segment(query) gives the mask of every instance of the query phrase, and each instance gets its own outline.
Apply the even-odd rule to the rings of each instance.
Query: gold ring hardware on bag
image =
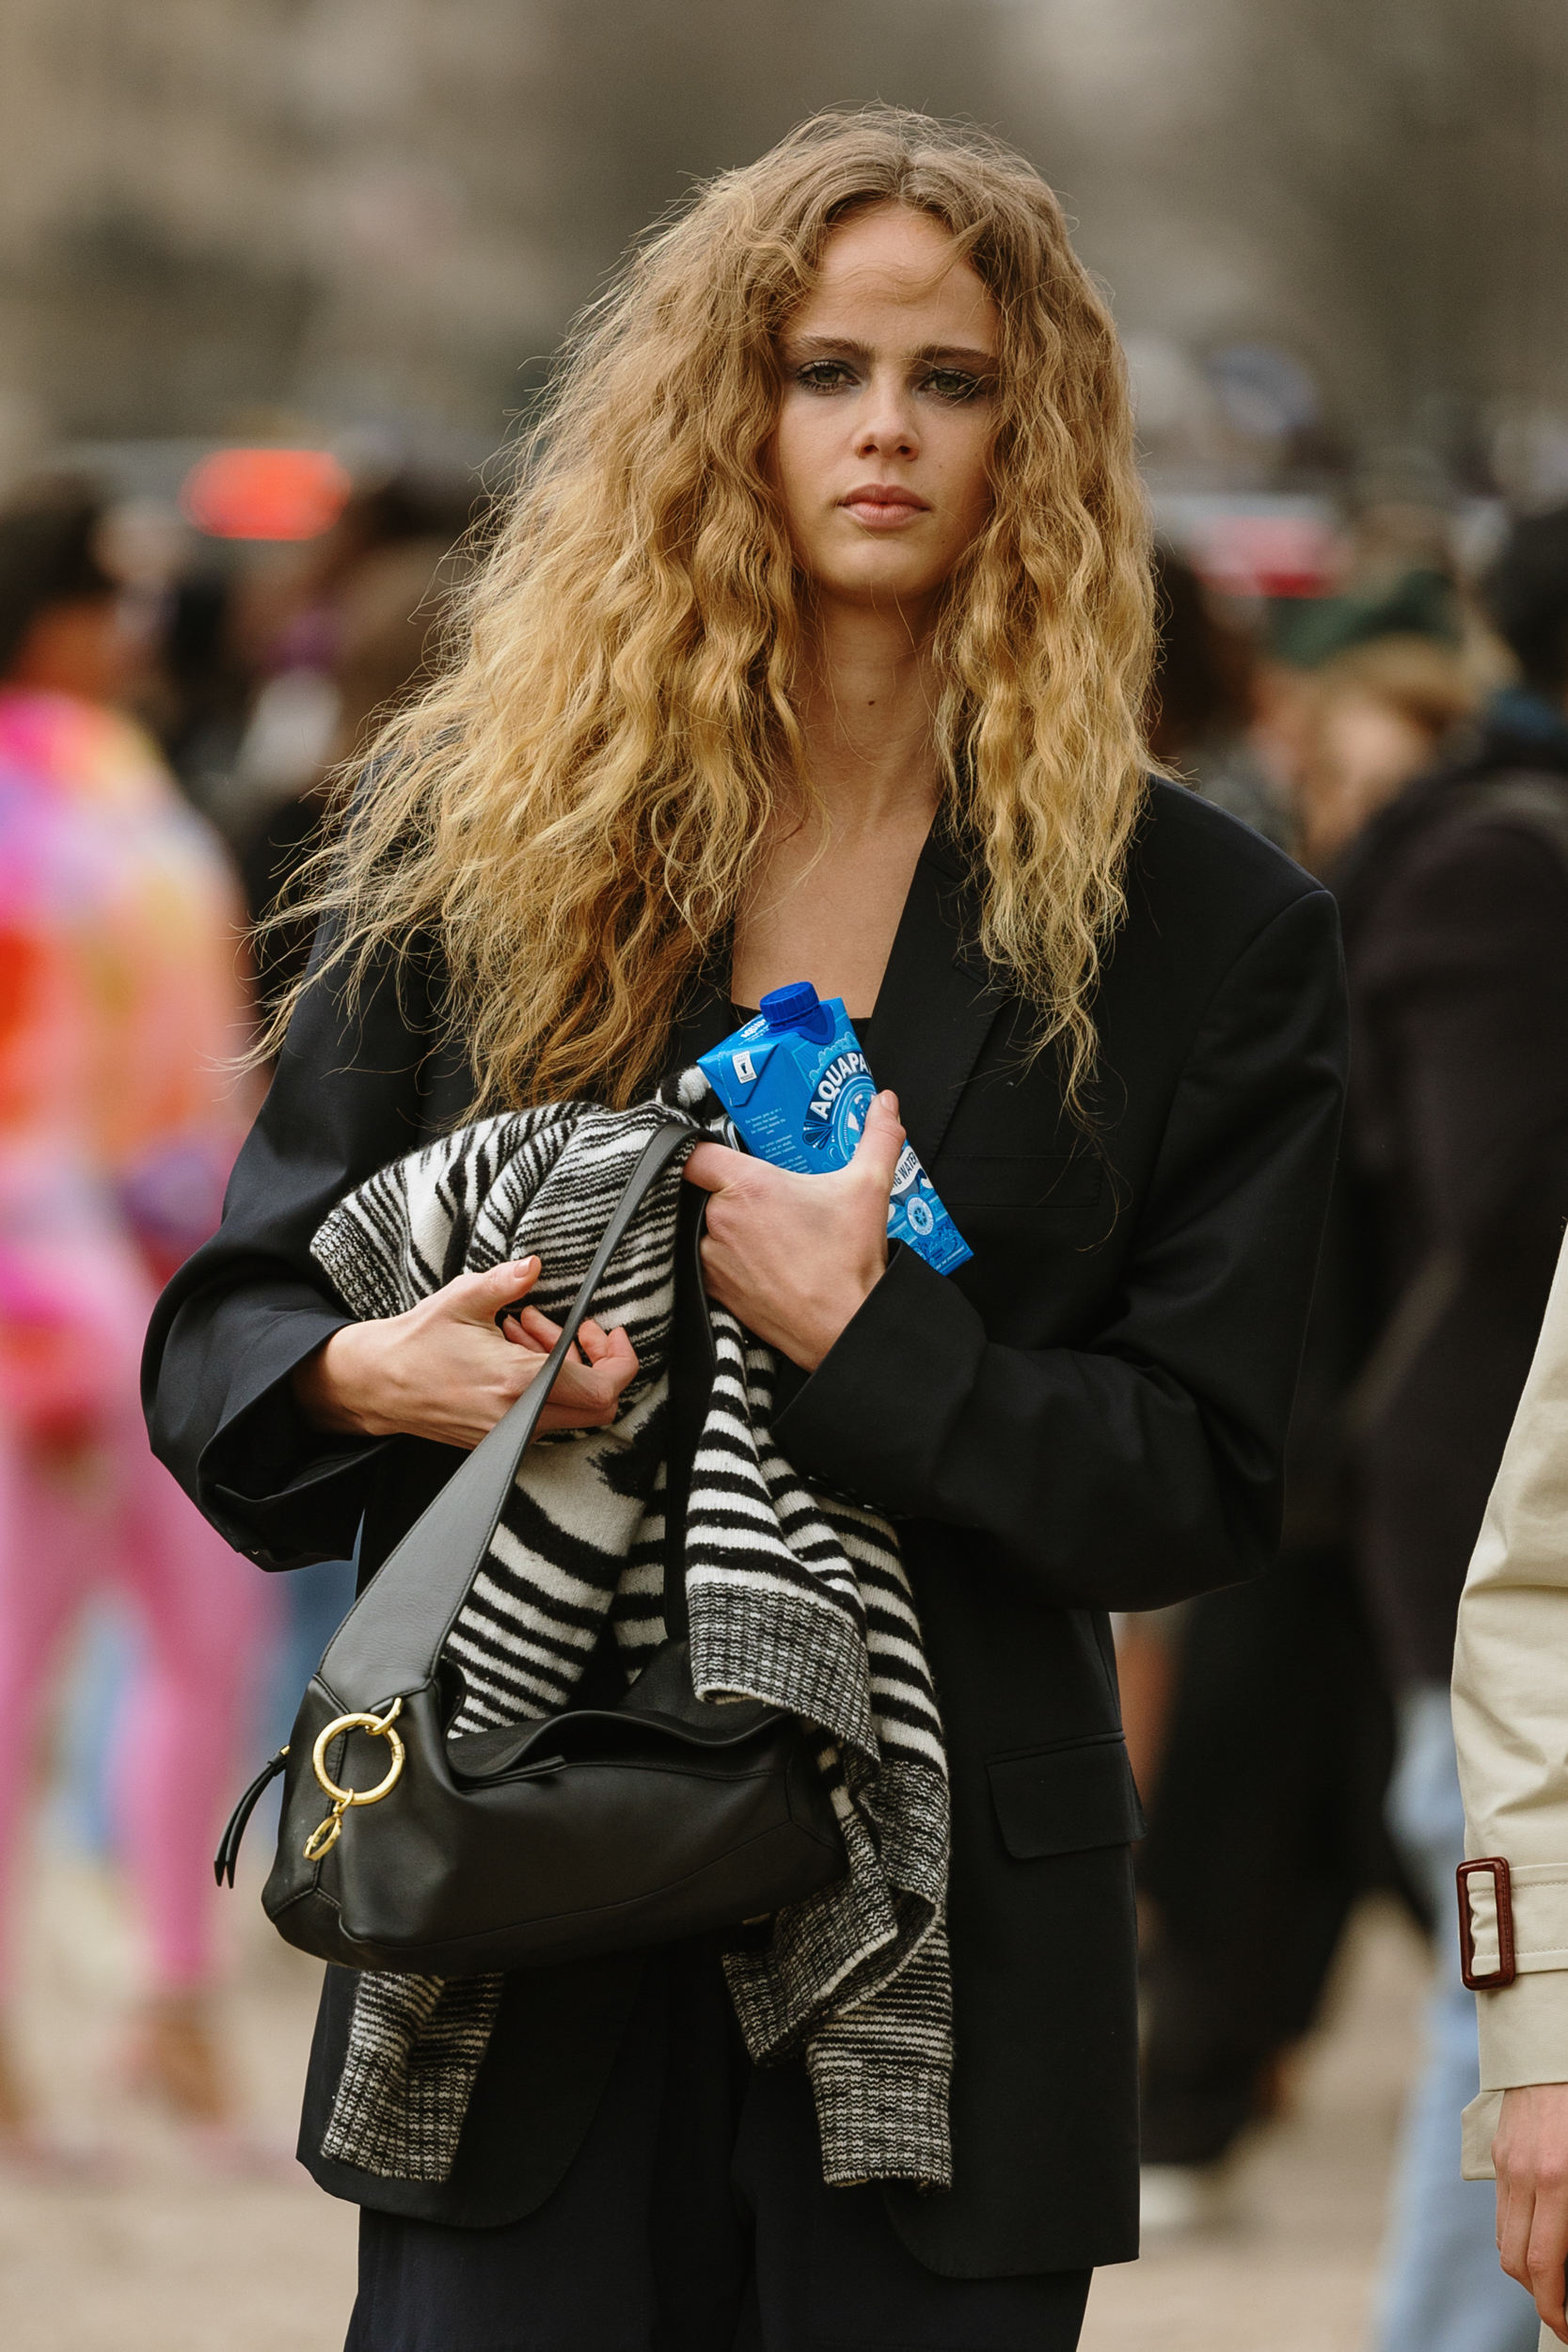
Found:
[[[383,1717],[358,1711],[335,1719],[317,1736],[312,1752],[312,1764],[318,1783],[332,1802],[332,1809],[305,1842],[304,1858],[313,1862],[324,1857],[339,1839],[343,1813],[350,1807],[372,1805],[386,1797],[397,1784],[404,1767],[405,1752],[402,1739],[392,1726],[404,1704],[400,1695]],[[391,1752],[391,1762],[384,1779],[372,1789],[361,1791],[342,1788],[330,1778],[325,1768],[325,1752],[335,1737],[356,1728],[388,1740]]]

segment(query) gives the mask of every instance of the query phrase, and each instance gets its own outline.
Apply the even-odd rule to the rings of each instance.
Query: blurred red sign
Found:
[[[231,448],[214,453],[191,469],[181,488],[180,504],[187,518],[206,534],[223,538],[298,542],[319,536],[339,518],[350,496],[353,483],[341,464],[327,452],[309,449]]]
[[[1329,594],[1335,583],[1339,552],[1336,534],[1328,521],[1302,514],[1230,513],[1210,516],[1196,535],[1194,552],[1199,570],[1213,587],[1239,596],[1309,597]]]

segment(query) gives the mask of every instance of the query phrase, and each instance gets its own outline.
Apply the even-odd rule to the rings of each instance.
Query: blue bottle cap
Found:
[[[759,1008],[770,1030],[783,1031],[802,1025],[819,1008],[819,998],[814,986],[809,981],[788,985],[766,993],[761,997]]]

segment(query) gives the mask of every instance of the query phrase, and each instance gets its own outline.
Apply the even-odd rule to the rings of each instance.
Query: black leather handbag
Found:
[[[656,1131],[629,1179],[546,1369],[459,1469],[380,1568],[333,1638],[305,1695],[289,1742],[243,1797],[218,1848],[216,1874],[230,1884],[245,1822],[270,1778],[285,1773],[279,1837],[262,1904],[284,1940],[325,1960],[361,1968],[451,1977],[546,1963],[664,1942],[752,1920],[813,1893],[843,1874],[847,1857],[809,1732],[800,1719],[761,1702],[702,1703],[691,1685],[682,1577],[666,1579],[666,1639],[620,1706],[577,1709],[499,1729],[449,1736],[460,1692],[440,1653],[477,1573],[550,1389],[613,1253],[643,1198],[691,1129],[673,1123]]]

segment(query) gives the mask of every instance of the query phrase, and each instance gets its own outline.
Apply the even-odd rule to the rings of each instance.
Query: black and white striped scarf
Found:
[[[895,1531],[877,1512],[806,1486],[771,1439],[775,1356],[713,1304],[718,1370],[692,1473],[684,1544],[692,1679],[704,1699],[755,1698],[795,1712],[814,1726],[849,1859],[846,1877],[774,1917],[765,1945],[737,1941],[723,1963],[752,2058],[761,2064],[803,2053],[814,2090],[828,2183],[902,2178],[937,2187],[950,2185],[951,1988],[943,1915],[949,1847],[948,1785],[941,1720]],[[629,1683],[663,1639],[664,1468],[680,1162],[656,1183],[607,1272],[593,1311],[604,1326],[625,1325],[641,1365],[611,1429],[538,1439],[528,1451],[487,1556],[446,1645],[467,1686],[454,1731],[506,1725],[563,1708],[609,1617]],[[344,1199],[314,1236],[313,1255],[356,1316],[399,1314],[458,1275],[536,1254],[543,1265],[531,1300],[558,1320],[575,1295],[615,1202],[656,1124],[678,1107],[701,1136],[734,1137],[715,1099],[694,1069],[666,1086],[663,1102],[618,1113],[574,1102],[481,1120],[384,1170]],[[445,2181],[498,2009],[500,1977],[451,1979],[364,1974],[324,2153],[385,2178]]]

